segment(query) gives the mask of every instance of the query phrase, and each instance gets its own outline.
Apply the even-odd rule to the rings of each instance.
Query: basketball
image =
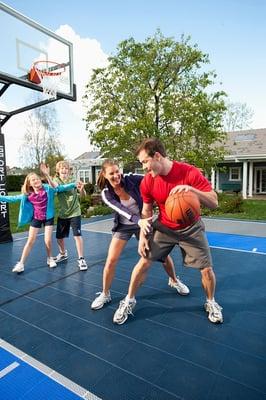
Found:
[[[169,195],[165,203],[165,209],[167,217],[173,222],[179,224],[184,225],[188,225],[193,223],[198,215],[200,215],[200,203],[197,195],[190,191],[187,192],[183,191]]]

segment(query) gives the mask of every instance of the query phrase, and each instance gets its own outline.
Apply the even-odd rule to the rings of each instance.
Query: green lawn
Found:
[[[259,221],[266,221],[266,200],[243,200],[243,208],[242,212],[234,213],[226,213],[222,212],[219,208],[216,210],[208,212],[208,217],[229,218],[246,220]],[[18,212],[20,203],[14,203],[9,205],[9,209],[11,232],[13,233],[20,232],[28,230],[28,225],[21,228],[17,227]],[[203,211],[203,217],[204,215],[204,209]]]

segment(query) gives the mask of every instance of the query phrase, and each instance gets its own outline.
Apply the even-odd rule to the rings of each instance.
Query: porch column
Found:
[[[247,197],[247,161],[244,161],[243,164],[243,176],[242,189],[242,193],[243,199],[246,199]]]
[[[211,183],[212,189],[215,189],[215,172],[214,168],[212,168],[211,173]]]
[[[249,178],[248,182],[249,180],[248,191],[248,197],[253,197],[253,163],[251,160],[249,163]]]

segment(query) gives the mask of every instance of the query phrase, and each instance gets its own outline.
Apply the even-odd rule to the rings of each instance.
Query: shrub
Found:
[[[98,206],[90,207],[92,208],[88,211],[87,212],[86,217],[88,217],[88,218],[94,215],[94,216],[99,215],[108,215],[113,213],[113,210],[110,208],[104,205],[96,205]]]
[[[7,175],[6,178],[6,187],[8,192],[20,192],[25,179],[26,175]]]
[[[202,215],[208,216],[209,215],[230,214],[242,213],[244,210],[244,202],[243,198],[239,195],[237,194],[233,194],[231,195],[222,193],[218,195],[218,198],[219,204],[217,209],[213,210],[203,207],[202,210]]]
[[[92,200],[91,196],[87,194],[88,195],[80,197],[81,214],[81,215],[86,217],[87,216],[87,212],[90,207],[92,204]]]

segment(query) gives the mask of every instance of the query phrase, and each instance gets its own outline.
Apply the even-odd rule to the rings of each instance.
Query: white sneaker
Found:
[[[116,311],[113,317],[113,322],[120,325],[121,324],[125,323],[128,318],[129,315],[133,315],[133,312],[132,312],[136,304],[136,300],[133,301],[129,303],[126,299],[122,299],[124,300],[120,301],[119,307]]]
[[[111,296],[109,291],[107,296],[106,294],[105,296],[104,292],[97,292],[99,293],[95,293],[98,295],[92,303],[91,305],[91,309],[96,310],[101,309],[104,305],[105,304],[110,302],[111,300]]]
[[[48,257],[47,260],[47,264],[50,268],[54,268],[57,267],[57,263],[55,261],[53,257]]]
[[[204,306],[205,310],[208,314],[208,319],[213,323],[223,323],[222,307],[216,302],[214,301],[207,301]]]
[[[64,261],[68,259],[68,253],[66,249],[64,253],[62,253],[60,252],[55,258],[54,256],[54,260],[56,263]]]
[[[177,281],[176,282],[171,279],[173,278],[169,278],[168,285],[173,288],[175,288],[180,295],[188,295],[190,292],[189,288],[177,277]]]
[[[78,265],[80,270],[87,270],[88,268],[86,261],[84,258],[79,258],[78,261]]]
[[[13,266],[12,272],[16,273],[20,273],[24,271],[24,265],[23,263],[19,261],[19,263],[18,261],[14,267]]]

